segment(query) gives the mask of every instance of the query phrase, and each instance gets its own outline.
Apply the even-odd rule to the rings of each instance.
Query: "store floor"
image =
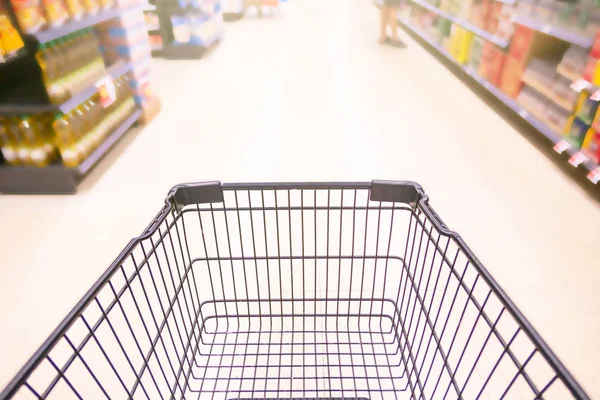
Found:
[[[600,333],[600,207],[592,198],[421,46],[403,34],[409,48],[402,50],[376,45],[378,13],[368,0],[290,0],[276,19],[246,19],[227,25],[223,41],[206,59],[190,61],[154,61],[154,90],[162,97],[163,111],[150,125],[128,135],[81,186],[76,196],[0,196],[0,327],[0,387],[7,382],[131,239],[140,233],[162,205],[169,187],[179,182],[208,180],[235,181],[301,181],[407,179],[422,183],[432,203],[449,227],[458,231],[593,398],[600,396],[600,347],[596,344]]]

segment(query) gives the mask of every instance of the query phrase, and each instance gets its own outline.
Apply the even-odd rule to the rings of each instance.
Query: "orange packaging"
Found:
[[[495,50],[495,46],[492,42],[484,41],[481,53],[481,58],[479,70],[479,75],[483,78],[488,79],[488,77]]]
[[[35,33],[42,29],[46,26],[46,21],[41,8],[39,0],[11,0],[12,5],[21,30],[26,33]]]
[[[599,69],[598,68],[598,64],[600,60],[592,56],[590,56],[587,61],[583,74],[583,78],[589,82],[596,84],[595,79],[597,82],[598,78],[597,77]]]
[[[594,39],[590,53],[590,56],[596,58],[600,58],[600,32],[597,32]]]
[[[525,62],[518,60],[510,55],[506,55],[504,63],[504,67],[501,75],[500,88],[508,95],[513,98],[517,97],[523,85],[521,78],[526,68]]]
[[[496,48],[493,54],[488,73],[487,78],[492,84],[498,87],[500,86],[500,83],[504,66],[506,55],[501,51]]]
[[[525,59],[531,45],[533,39],[534,31],[530,28],[521,25],[517,25],[510,45],[509,51],[509,55],[517,60],[523,60]]]
[[[569,47],[569,43],[535,31],[530,28],[517,24],[516,23],[509,50],[509,54],[515,59],[526,63],[533,58],[561,58]]]

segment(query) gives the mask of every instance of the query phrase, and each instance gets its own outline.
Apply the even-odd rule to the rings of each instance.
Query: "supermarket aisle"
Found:
[[[179,182],[217,179],[223,181],[255,181],[409,179],[422,183],[447,225],[460,233],[593,397],[600,395],[599,349],[594,342],[600,335],[600,275],[597,244],[600,239],[600,207],[517,132],[414,41],[403,35],[409,47],[404,51],[376,45],[378,15],[369,0],[290,0],[279,18],[260,20],[247,19],[228,25],[223,43],[205,60],[178,62],[158,60],[154,63],[157,89],[163,100],[163,113],[141,132],[129,136],[83,184],[77,196],[0,197],[2,258],[0,287],[0,387],[6,383],[133,236],[137,236],[157,212],[169,188]]]

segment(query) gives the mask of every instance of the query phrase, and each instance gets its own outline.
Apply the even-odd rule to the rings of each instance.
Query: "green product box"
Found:
[[[471,66],[476,70],[478,70],[481,62],[481,58],[484,41],[481,37],[475,36],[472,41],[471,50],[470,48],[468,63]]]
[[[451,27],[452,26],[452,22],[444,18],[439,18],[438,23],[438,28],[440,33],[440,37],[442,38],[451,36],[450,35]]]
[[[575,118],[572,123],[566,138],[568,142],[576,148],[580,149],[587,133],[590,128],[586,123],[582,121],[578,118]]]

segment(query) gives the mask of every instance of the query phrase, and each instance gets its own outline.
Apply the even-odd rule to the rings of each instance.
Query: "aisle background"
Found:
[[[224,181],[256,181],[409,179],[422,183],[447,225],[458,231],[592,396],[600,396],[599,349],[595,340],[600,334],[600,276],[597,244],[600,238],[600,210],[598,204],[422,47],[403,34],[409,48],[401,50],[376,45],[379,15],[369,0],[291,0],[273,20],[247,19],[228,25],[222,44],[205,59],[179,62],[156,60],[154,66],[156,89],[165,106],[157,119],[138,133],[130,134],[81,187],[77,196],[0,196],[2,259],[0,285],[0,387],[9,380],[132,237],[138,235],[158,210],[170,186],[180,182],[218,179]]]

